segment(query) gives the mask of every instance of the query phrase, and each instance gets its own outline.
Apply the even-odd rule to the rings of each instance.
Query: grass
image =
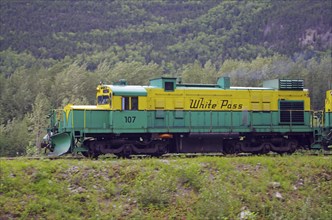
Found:
[[[119,160],[115,159],[94,161],[90,160],[28,160],[23,158],[14,160],[0,160],[1,165],[0,200],[0,219],[241,219],[308,219],[331,219],[332,213],[332,158],[328,156],[313,156],[294,155],[270,157],[262,156],[228,158],[230,157],[212,157],[159,159]]]

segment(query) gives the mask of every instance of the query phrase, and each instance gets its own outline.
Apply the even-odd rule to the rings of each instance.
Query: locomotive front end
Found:
[[[331,150],[332,148],[332,90],[330,90],[326,92],[325,106],[324,113],[324,120],[323,125],[324,123],[323,130],[324,128],[323,135],[323,139],[322,143],[325,150]]]
[[[41,146],[51,151],[50,156],[60,156],[67,153],[85,152],[89,151],[83,144],[87,134],[92,133],[109,133],[111,128],[110,121],[111,114],[110,112],[112,104],[112,97],[110,87],[100,84],[97,88],[96,99],[97,101],[97,105],[75,105],[69,104],[60,110],[53,110],[50,116],[50,125],[48,129],[48,133],[44,136]]]

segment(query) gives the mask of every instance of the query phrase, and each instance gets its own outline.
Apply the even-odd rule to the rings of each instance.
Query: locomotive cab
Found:
[[[96,90],[97,92],[96,96],[97,100],[97,105],[99,108],[106,109],[110,110],[112,107],[112,96],[110,88],[106,85],[100,84],[97,88]]]

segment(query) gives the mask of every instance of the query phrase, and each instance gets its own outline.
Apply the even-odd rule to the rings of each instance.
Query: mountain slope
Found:
[[[221,63],[227,58],[252,60],[259,55],[266,56],[279,53],[291,56],[295,53],[303,53],[308,50],[316,52],[330,50],[332,43],[331,16],[332,5],[331,1],[293,1],[289,2],[275,1],[238,2],[234,1],[119,1],[24,1],[11,1],[7,0],[0,2],[1,21],[0,50],[6,50],[10,48],[18,52],[29,51],[38,58],[48,58],[61,59],[67,56],[76,56],[80,54],[92,54],[109,50],[114,51],[121,61],[125,61],[128,57],[135,56],[135,60],[140,59],[147,63],[152,61],[158,63],[171,62],[177,65],[191,63],[195,60],[199,60],[203,64],[209,60],[215,63]]]

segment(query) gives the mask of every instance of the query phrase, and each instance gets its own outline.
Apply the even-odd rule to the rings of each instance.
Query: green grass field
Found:
[[[30,160],[22,158],[13,160],[0,160],[1,165],[0,202],[0,219],[242,219],[331,219],[332,213],[332,156],[311,156],[293,155],[289,156],[219,157],[212,157],[126,160],[111,159],[99,160],[51,160],[47,159],[39,160]]]

